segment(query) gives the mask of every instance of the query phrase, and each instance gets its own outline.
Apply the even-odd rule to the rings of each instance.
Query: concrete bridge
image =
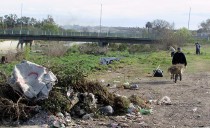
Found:
[[[0,39],[12,39],[19,40],[19,42],[17,47],[18,49],[19,45],[20,45],[22,49],[24,42],[27,46],[27,44],[30,44],[31,47],[33,41],[36,40],[56,41],[70,41],[89,42],[97,42],[103,44],[101,45],[105,45],[109,43],[123,43],[142,44],[151,44],[156,42],[156,40],[153,36],[153,39],[152,36],[148,37],[144,37],[139,35],[137,37],[135,34],[135,36],[116,33],[112,34],[102,33],[97,33],[83,32],[79,32],[63,33],[53,34],[48,32],[36,33],[28,31],[24,33],[20,31],[21,32],[15,31],[6,32],[4,31],[0,31]]]

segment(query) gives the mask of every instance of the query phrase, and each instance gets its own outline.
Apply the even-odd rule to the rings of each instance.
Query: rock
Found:
[[[54,127],[59,128],[60,128],[60,122],[58,121],[54,121],[53,124]]]
[[[91,114],[87,114],[82,117],[83,120],[93,120],[93,118],[91,118],[95,115],[92,113]]]
[[[64,115],[60,112],[59,112],[55,115],[60,118],[64,118]]]
[[[69,94],[71,97],[69,97],[70,98],[70,101],[71,103],[70,104],[72,105],[70,107],[69,109],[70,109],[75,106],[75,104],[77,104],[79,102],[78,93],[72,95],[72,94],[71,95]],[[68,95],[68,94],[67,95]]]
[[[72,122],[72,121],[70,116],[66,116],[65,119],[65,121],[68,127]]]
[[[117,123],[112,123],[107,127],[115,128],[119,128]]]
[[[109,115],[113,114],[114,110],[113,109],[110,105],[103,107],[99,109],[101,113],[105,115]]]
[[[133,84],[135,85],[131,85],[130,88],[130,89],[134,90],[138,90],[139,89],[139,85],[137,84]]]
[[[81,116],[85,114],[86,113],[84,109],[83,109],[79,110],[79,111],[78,115]]]
[[[128,127],[130,126],[126,123],[122,123],[118,125],[122,127],[124,127],[122,128]]]

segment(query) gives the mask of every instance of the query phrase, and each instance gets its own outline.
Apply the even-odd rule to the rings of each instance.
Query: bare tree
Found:
[[[210,19],[206,19],[208,20],[202,22],[199,27],[199,29],[200,27],[199,32],[210,32]]]
[[[174,24],[170,24],[170,23],[164,20],[156,19],[158,20],[154,20],[152,23],[153,29],[157,31],[157,32],[161,32],[168,29],[168,30],[172,30],[174,28]]]

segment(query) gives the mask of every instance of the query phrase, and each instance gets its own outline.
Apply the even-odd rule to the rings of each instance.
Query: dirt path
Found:
[[[140,88],[137,93],[142,94],[149,99],[155,100],[160,98],[166,96],[170,97],[172,105],[153,105],[154,113],[148,117],[144,116],[147,123],[150,127],[158,127],[163,128],[175,127],[179,128],[190,127],[190,128],[195,127],[199,127],[210,126],[210,87],[209,83],[210,73],[199,73],[195,74],[185,74],[182,81],[175,84],[171,81],[165,78],[152,78],[143,80],[139,82]]]

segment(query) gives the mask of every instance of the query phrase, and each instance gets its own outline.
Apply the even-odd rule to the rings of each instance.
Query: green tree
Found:
[[[48,23],[46,23],[42,25],[42,30],[49,32],[56,33],[60,32],[59,31],[59,27],[57,25]]]
[[[192,37],[192,33],[186,28],[182,28],[178,30],[175,32],[176,43],[177,41],[179,45],[183,45],[190,42],[190,40],[191,42],[193,38]]]
[[[4,18],[4,23],[7,28],[14,28],[16,24],[17,20],[17,15],[15,14],[8,14],[10,15],[5,15]]]
[[[0,17],[0,29],[4,29],[4,24],[3,17]]]
[[[58,33],[59,31],[59,27],[55,22],[52,16],[48,15],[47,19],[44,19],[42,22],[42,28],[41,26],[42,30],[51,32],[52,33]]]

